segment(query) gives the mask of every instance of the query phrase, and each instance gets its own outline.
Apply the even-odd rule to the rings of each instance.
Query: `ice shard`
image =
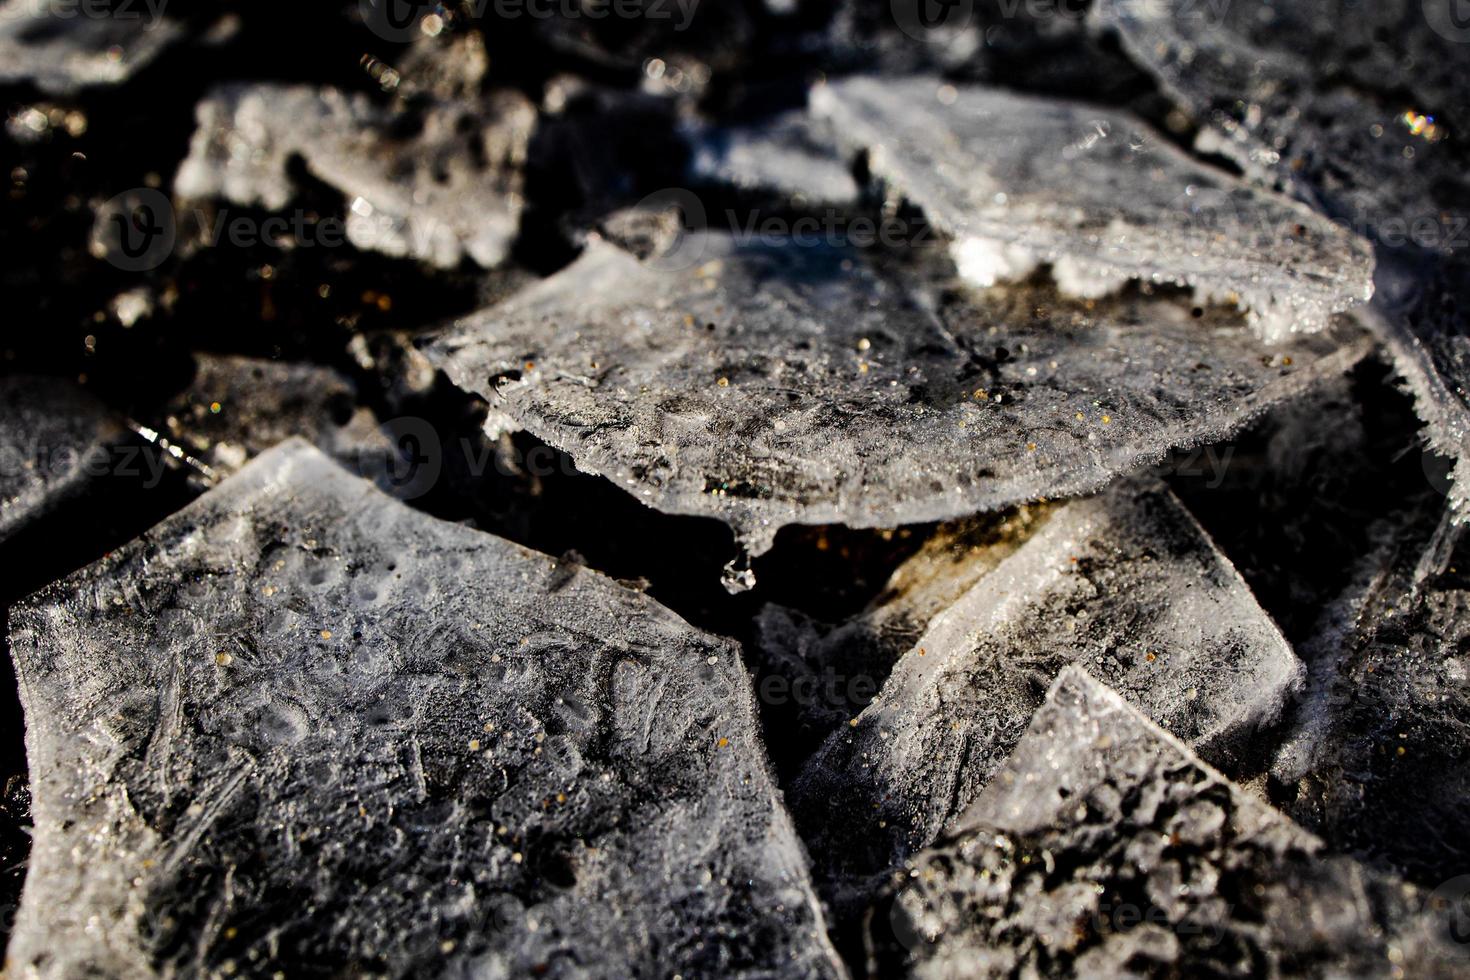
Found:
[[[694,183],[730,186],[743,191],[776,195],[788,199],[800,199],[812,205],[852,205],[860,193],[848,161],[835,148],[837,141],[827,121],[800,110],[792,110],[754,124],[723,126],[690,123],[684,127],[684,136],[692,148],[688,174]]]
[[[1033,283],[976,297],[935,282],[944,302],[921,301],[917,274],[890,272],[856,246],[751,240],[723,232],[691,231],[649,262],[597,239],[569,267],[507,300],[457,322],[427,351],[456,385],[489,401],[494,429],[522,428],[571,455],[582,470],[607,477],[647,504],[668,512],[718,517],[731,524],[752,553],[764,552],[784,523],[841,523],[864,528],[951,519],[1032,499],[1085,492],[1173,447],[1222,436],[1268,406],[1363,357],[1362,337],[1349,329],[1302,337],[1266,350],[1238,316],[1135,293],[1104,301],[1071,301]]]
[[[901,959],[917,977],[1190,975],[1335,976],[1457,976],[1470,960],[1470,950],[1454,936],[1457,922],[1438,905],[1452,896],[1428,894],[1327,851],[1322,842],[1231,783],[1113,691],[1074,666],[1062,672],[1004,769],[934,849],[918,856],[903,881],[888,921]]]
[[[1446,519],[1427,542],[1410,529],[1395,529],[1387,546],[1363,561],[1354,586],[1324,615],[1316,642],[1305,650],[1311,675],[1294,730],[1283,746],[1271,773],[1281,806],[1334,845],[1431,886],[1452,876],[1470,874],[1470,750],[1470,656],[1470,545],[1465,528]]]
[[[183,35],[182,25],[159,15],[164,5],[124,4],[116,11],[100,17],[97,7],[61,0],[6,0],[0,4],[0,84],[28,83],[50,96],[69,96],[87,87],[114,85],[125,81]]]
[[[956,87],[930,75],[896,79],[856,76],[817,87],[812,107],[833,123],[842,140],[854,150],[867,152],[869,169],[899,195],[917,205],[948,238],[960,271],[981,286],[1022,276],[1047,263],[1065,292],[1098,297],[1131,280],[1188,286],[1207,298],[1232,299],[1245,309],[1262,336],[1273,341],[1326,328],[1332,316],[1372,296],[1373,260],[1368,245],[1297,202],[1257,189],[1194,160],[1140,122],[1110,109],[971,86]]]
[[[1366,319],[1383,339],[1409,383],[1435,448],[1458,459],[1453,496],[1461,512],[1470,489],[1470,340],[1470,291],[1470,177],[1463,135],[1470,126],[1470,94],[1463,82],[1470,65],[1470,30],[1453,0],[1394,0],[1345,8],[1332,0],[1306,0],[1288,5],[1252,0],[1223,4],[1159,4],[1106,0],[1094,5],[1094,22],[1118,34],[1126,51],[1157,76],[1165,91],[1201,123],[1201,148],[1231,156],[1256,179],[1279,182],[1344,227],[1372,239],[1378,252],[1378,292]]]
[[[596,573],[406,508],[295,439],[269,451],[151,532],[13,610],[11,640],[25,706],[36,828],[30,870],[7,962],[13,976],[319,973],[323,975],[633,975],[841,976],[808,881],[804,855],[768,771],[747,676],[735,645],[695,630],[655,602]]]
[[[388,436],[381,432],[371,410],[359,406],[356,385],[348,378],[327,367],[231,355],[200,354],[195,356],[196,372],[191,384],[165,406],[162,429],[174,443],[192,449],[217,479],[231,475],[257,455],[296,435],[347,467],[379,481],[388,477],[396,452]]]
[[[1040,528],[1056,509],[1053,505],[1032,505],[993,515],[941,525],[919,550],[894,571],[880,593],[858,614],[840,623],[822,623],[796,609],[771,604],[757,614],[754,651],[763,668],[762,693],[787,697],[796,710],[795,721],[804,737],[819,739],[864,710],[903,653],[912,648],[935,616],[950,607]]]
[[[29,523],[83,492],[92,480],[109,472],[114,464],[127,462],[113,451],[130,436],[123,424],[90,394],[60,379],[13,375],[0,379],[0,543]]]
[[[874,703],[831,735],[800,773],[792,789],[793,810],[838,877],[883,871],[931,842],[987,785],[1018,741],[1053,679],[1069,664],[1079,664],[1104,678],[1165,728],[1215,759],[1230,759],[1245,739],[1276,717],[1300,681],[1301,663],[1238,574],[1167,488],[1156,482],[1124,481],[1098,497],[1071,502],[1056,512],[1030,539],[939,615],[897,664]]]
[[[220,198],[239,204],[281,211],[297,191],[288,167],[299,156],[312,176],[341,191],[348,202],[345,235],[358,248],[419,259],[439,267],[453,268],[466,256],[483,267],[495,267],[506,258],[518,231],[523,199],[523,167],[535,118],[535,108],[520,94],[504,92],[478,99],[430,101],[418,109],[386,110],[359,94],[298,86],[241,84],[222,87],[200,103],[189,154],[175,176],[174,193],[186,202]]]

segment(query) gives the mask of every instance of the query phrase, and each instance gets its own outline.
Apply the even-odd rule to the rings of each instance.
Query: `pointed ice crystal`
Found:
[[[1188,157],[1142,123],[1112,110],[970,86],[955,88],[934,76],[898,78],[853,77],[821,86],[813,92],[813,109],[831,120],[844,143],[868,154],[870,171],[919,208],[948,236],[962,273],[982,286],[1022,276],[1046,262],[1065,291],[1082,296],[1100,296],[1131,280],[1189,286],[1210,299],[1233,298],[1248,313],[1263,336],[1276,342],[1293,333],[1322,330],[1332,316],[1372,296],[1372,255],[1367,245],[1298,203],[1256,189]]]
[[[1358,337],[1333,331],[1267,351],[1237,317],[1141,295],[1075,303],[1031,284],[972,298],[935,286],[950,299],[936,312],[915,298],[916,276],[884,274],[859,248],[743,240],[725,233],[691,232],[669,251],[646,262],[598,239],[571,266],[501,303],[462,320],[427,351],[456,385],[489,401],[494,429],[521,427],[571,455],[581,470],[605,476],[650,505],[669,512],[719,517],[730,523],[753,554],[768,550],[777,528],[789,522],[877,527],[966,516],[1035,498],[1085,492],[1173,447],[1224,435],[1275,401],[1345,369],[1365,352]]]
[[[523,167],[536,111],[523,96],[507,92],[481,100],[450,100],[398,115],[375,105],[364,96],[298,86],[234,85],[218,89],[198,106],[196,132],[173,185],[176,195],[185,200],[217,198],[273,210],[285,208],[295,191],[287,166],[298,155],[314,177],[343,192],[348,202],[346,236],[356,247],[397,256],[410,256],[444,268],[456,266],[465,255],[487,269],[503,262],[517,233],[522,203]],[[415,129],[411,137],[396,134],[411,121]]]
[[[11,641],[25,703],[36,829],[29,875],[7,962],[14,976],[318,973],[322,975],[633,975],[840,976],[797,840],[766,766],[749,683],[735,645],[695,630],[657,603],[598,574],[406,508],[296,439],[268,452],[152,532],[13,610]]]
[[[1325,851],[1322,842],[1232,784],[1111,690],[1074,666],[1061,673],[1006,766],[936,848],[917,856],[885,923],[899,946],[890,948],[919,977],[1199,975],[1456,977],[1470,959],[1470,950],[1456,940],[1454,918],[1442,915],[1436,900],[1463,898],[1463,893],[1432,896]]]
[[[1058,510],[1030,539],[937,617],[895,667],[876,700],[832,735],[805,767],[792,790],[793,810],[841,874],[880,871],[929,843],[984,788],[1020,737],[1052,679],[1068,664],[1080,664],[1101,675],[1166,728],[1216,758],[1228,758],[1238,742],[1275,717],[1300,678],[1301,664],[1230,563],[1166,488],[1158,483],[1127,481],[1096,498],[1075,501]]]

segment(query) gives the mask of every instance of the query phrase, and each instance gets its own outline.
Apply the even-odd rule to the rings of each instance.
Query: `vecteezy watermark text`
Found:
[[[524,19],[544,21],[558,19],[570,21],[635,20],[670,23],[674,31],[685,31],[692,23],[701,0],[470,0],[467,6],[473,18],[512,21]],[[437,14],[440,4],[423,0],[359,0],[359,10],[364,24],[376,35],[386,41],[401,43],[409,41],[420,32],[426,18]]]

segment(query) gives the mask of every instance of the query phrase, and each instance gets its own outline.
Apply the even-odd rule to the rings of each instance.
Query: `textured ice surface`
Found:
[[[855,77],[821,86],[813,94],[813,108],[833,122],[843,142],[868,153],[871,172],[920,208],[949,238],[962,273],[982,286],[1022,276],[1046,262],[1064,289],[1080,296],[1103,295],[1130,279],[1186,285],[1214,299],[1235,298],[1268,340],[1323,329],[1332,315],[1371,297],[1373,265],[1370,247],[1300,204],[1256,189],[1188,157],[1134,118],[1096,107],[969,86],[955,88],[932,76],[900,79]]]
[[[658,604],[595,573],[411,511],[296,439],[270,451],[150,533],[12,611],[11,641],[25,706],[36,825],[31,867],[8,959],[13,976],[271,975],[274,970],[317,975],[840,975],[806,876],[805,859],[767,770],[748,680],[734,645],[694,630]]]
[[[0,379],[0,541],[5,540],[25,525],[81,491],[90,481],[111,471],[115,464],[128,462],[113,453],[113,448],[128,435],[121,423],[93,396],[60,379],[12,375]]]
[[[1032,537],[934,619],[896,666],[873,704],[833,734],[804,768],[792,789],[793,812],[838,874],[880,871],[933,841],[945,824],[975,799],[1019,739],[1053,678],[1068,664],[1080,664],[1109,681],[1165,728],[1217,758],[1228,758],[1235,743],[1275,717],[1299,680],[1302,666],[1235,570],[1168,490],[1153,480],[1121,482],[1099,497],[1074,501],[1059,509]]]
[[[1167,91],[1205,125],[1206,148],[1230,155],[1255,176],[1279,181],[1345,226],[1378,243],[1378,290],[1370,319],[1408,380],[1435,447],[1457,458],[1454,498],[1462,506],[1470,487],[1470,359],[1470,165],[1464,134],[1470,130],[1470,29],[1456,0],[1399,0],[1351,5],[1325,0],[1280,4],[1251,0],[1222,4],[1176,4],[1102,0],[1093,7],[1097,22],[1118,31],[1128,52],[1155,73]]]
[[[797,610],[769,604],[757,614],[755,648],[767,675],[783,678],[798,710],[797,722],[807,737],[824,735],[865,708],[902,654],[913,647],[933,617],[954,603],[1044,524],[1054,507],[1033,504],[1002,515],[983,517],[941,526],[919,550],[894,571],[882,591],[861,613],[836,625],[819,622]]]
[[[891,911],[893,934],[908,950],[912,974],[921,977],[1060,976],[1462,976],[1470,951],[1452,938],[1453,920],[1420,913],[1429,904],[1424,893],[1326,851],[1320,841],[1236,787],[1102,684],[1075,667],[1062,672],[1006,766],[936,849],[918,856]]]
[[[163,5],[123,4],[124,9],[111,16],[95,16],[96,5],[62,0],[6,0],[0,4],[0,84],[29,83],[49,95],[68,95],[90,86],[113,85],[126,80],[182,35],[182,26],[156,15],[154,5],[161,12]]]
[[[789,198],[802,198],[812,204],[850,204],[856,200],[860,191],[846,159],[833,149],[837,142],[828,121],[814,117],[805,111],[793,110],[759,123],[735,126],[690,125],[684,132],[691,145],[690,176],[695,182],[725,184],[747,191],[774,193]]]
[[[881,272],[859,249],[744,240],[720,232],[686,233],[670,251],[646,262],[596,239],[572,265],[508,300],[463,319],[427,352],[459,387],[485,397],[492,409],[492,427],[519,426],[569,453],[581,469],[607,477],[659,510],[724,518],[754,553],[767,550],[778,527],[788,523],[842,523],[865,528],[954,518],[1035,498],[1084,492],[1172,447],[1223,435],[1271,403],[1347,366],[1363,353],[1359,340],[1336,332],[1295,339],[1288,347],[1265,349],[1238,317],[1132,293],[1106,301],[1071,302],[1032,284],[970,298],[934,285],[951,300],[936,309],[915,299],[916,275]]]
[[[536,112],[524,97],[514,93],[429,103],[420,111],[396,113],[376,106],[364,96],[298,86],[236,85],[220,88],[199,104],[190,152],[175,178],[174,193],[186,200],[221,198],[240,204],[282,210],[296,192],[287,168],[299,156],[312,176],[343,192],[348,202],[346,237],[358,248],[417,258],[441,267],[455,267],[465,255],[483,267],[495,266],[505,258],[516,235],[522,206],[522,169]]]
[[[295,435],[303,438],[351,469],[362,465],[382,471],[387,467],[392,448],[368,409],[358,407],[355,383],[330,368],[230,355],[197,354],[193,382],[167,406],[165,425],[171,439],[202,453],[202,458],[218,477],[237,472],[249,459]]]
[[[1470,548],[1465,527],[1445,522],[1425,548],[1411,535],[1397,534],[1395,553],[1369,555],[1354,587],[1325,615],[1318,640],[1307,648],[1311,679],[1294,733],[1284,744],[1271,776],[1282,788],[1282,806],[1336,847],[1352,850],[1430,886],[1470,870],[1470,675]]]

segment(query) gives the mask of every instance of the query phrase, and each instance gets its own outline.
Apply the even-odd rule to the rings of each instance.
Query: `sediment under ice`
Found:
[[[1367,244],[1296,202],[1257,189],[1191,158],[1138,120],[1109,109],[971,86],[955,87],[932,75],[903,78],[852,77],[817,87],[812,96],[814,110],[830,121],[846,147],[867,153],[869,170],[918,207],[948,237],[961,274],[983,286],[1024,276],[1041,263],[1049,263],[1059,285],[1074,296],[1101,296],[1132,279],[1189,286],[1208,298],[1234,297],[1268,341],[1325,328],[1332,316],[1372,296],[1373,255]]]
[[[916,977],[1047,975],[1053,976],[1204,975],[1463,976],[1467,953],[1427,893],[1325,851],[1322,842],[1234,785],[1108,688],[1077,667],[1066,668],[1005,767],[935,849],[919,855],[901,881],[887,924]]]
[[[1117,474],[1158,459],[1168,448],[1222,437],[1270,404],[1352,364],[1367,351],[1350,325],[1266,349],[1237,315],[1134,292],[1102,301],[1070,301],[1035,283],[973,295],[951,279],[920,283],[918,273],[885,271],[861,248],[743,240],[720,232],[693,231],[647,262],[596,238],[573,264],[505,301],[460,320],[426,351],[458,387],[487,399],[491,430],[522,428],[570,454],[580,469],[607,477],[658,510],[723,518],[753,554],[768,550],[779,526],[795,523],[881,527],[959,517],[1032,499],[1091,491]]]
[[[805,858],[768,771],[748,679],[735,645],[695,630],[655,602],[596,573],[409,510],[295,439],[271,451],[137,541],[13,609],[11,641],[25,707],[36,827],[31,866],[8,958],[15,976],[150,975],[296,972],[464,975],[841,975],[808,881]]]

